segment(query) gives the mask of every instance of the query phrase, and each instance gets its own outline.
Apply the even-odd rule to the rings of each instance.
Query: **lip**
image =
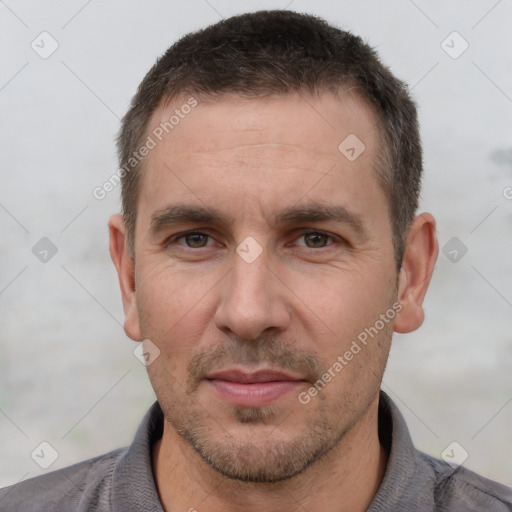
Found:
[[[216,380],[220,380],[232,382],[249,384],[282,381],[301,381],[302,379],[282,371],[267,369],[251,372],[247,372],[237,369],[229,369],[217,372],[208,375],[205,379]]]
[[[237,406],[244,407],[258,407],[269,405],[298,387],[304,385],[305,380],[281,371],[271,370],[261,370],[253,372],[246,372],[236,369],[231,369],[213,373],[205,377],[206,382],[217,395]]]

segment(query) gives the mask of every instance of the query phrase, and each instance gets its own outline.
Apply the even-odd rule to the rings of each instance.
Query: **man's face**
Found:
[[[139,198],[135,240],[135,282],[136,312],[127,316],[127,333],[135,339],[150,339],[161,352],[147,370],[169,427],[178,432],[211,467],[233,478],[254,481],[277,481],[295,476],[337,445],[348,431],[362,421],[377,396],[391,341],[392,319],[374,334],[376,322],[395,303],[397,279],[388,206],[375,172],[379,143],[376,118],[369,106],[353,92],[315,97],[284,96],[247,101],[231,95],[197,105],[147,157]],[[357,135],[366,149],[352,162],[337,147],[350,135]],[[181,104],[175,103],[154,113],[150,130],[170,117]],[[365,345],[358,341],[359,351],[352,344],[368,328],[374,328]],[[308,391],[320,379],[325,384],[317,395]],[[349,360],[343,355],[352,349],[353,357]]]

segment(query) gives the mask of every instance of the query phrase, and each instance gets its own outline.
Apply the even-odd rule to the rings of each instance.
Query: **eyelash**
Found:
[[[345,240],[339,237],[320,230],[310,230],[302,233],[294,240],[297,240],[308,235],[314,234],[319,235],[324,235],[329,238],[332,242],[322,247],[317,248],[305,246],[300,246],[307,249],[315,250],[328,248],[336,242],[347,245],[346,244]],[[192,235],[200,235],[208,237],[212,239],[213,237],[207,233],[199,231],[190,231],[183,233],[179,234],[172,237],[165,242],[166,248],[172,244],[176,244],[179,240]],[[185,245],[184,248],[191,249],[202,249],[208,246],[194,248]]]

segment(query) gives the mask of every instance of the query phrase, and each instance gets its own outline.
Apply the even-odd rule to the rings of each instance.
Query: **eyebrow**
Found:
[[[279,211],[274,214],[273,226],[281,224],[295,224],[313,222],[324,222],[331,221],[346,225],[358,235],[365,238],[368,234],[361,215],[352,212],[340,205],[328,205],[312,202],[307,204],[293,206]],[[153,212],[150,223],[152,233],[156,234],[174,225],[191,223],[198,224],[214,224],[225,226],[229,225],[229,219],[218,209],[198,205],[174,204]]]
[[[350,211],[346,208],[340,205],[324,205],[316,202],[312,202],[307,204],[288,208],[277,213],[275,220],[276,224],[285,223],[293,223],[322,222],[331,221],[346,225],[354,231],[358,235],[367,237],[367,231],[361,215]]]

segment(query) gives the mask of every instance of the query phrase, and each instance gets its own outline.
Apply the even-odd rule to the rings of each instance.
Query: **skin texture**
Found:
[[[135,238],[135,259],[130,258],[121,215],[110,218],[111,254],[118,272],[123,299],[126,334],[135,341],[149,339],[161,352],[148,367],[149,377],[165,416],[164,434],[153,450],[153,471],[164,510],[233,511],[366,510],[378,488],[385,472],[387,454],[379,443],[377,428],[378,394],[394,330],[405,334],[419,327],[423,320],[422,304],[438,252],[434,218],[428,214],[417,216],[410,228],[402,270],[397,275],[388,206],[374,169],[380,146],[376,115],[353,90],[305,97],[295,95],[249,100],[227,95],[212,101],[203,100],[147,156],[139,199]],[[237,406],[218,393],[205,376],[228,367],[250,372],[261,369],[284,370],[298,379],[289,392],[259,407]],[[306,404],[299,402],[298,393],[306,391],[347,351],[360,333],[377,322],[395,303],[401,310]],[[359,225],[338,219],[278,219],[281,210],[308,206],[319,211],[321,207],[342,206]],[[163,222],[165,208],[178,205],[215,209],[224,220]],[[364,153],[351,162],[337,148],[349,134],[355,134],[365,145]],[[155,111],[149,129],[166,119],[179,105],[176,101]],[[239,246],[252,252],[259,246],[261,253],[250,263],[236,250]],[[250,236],[259,245],[241,245]],[[193,231],[204,235],[180,236]],[[157,230],[152,219],[160,216]]]

